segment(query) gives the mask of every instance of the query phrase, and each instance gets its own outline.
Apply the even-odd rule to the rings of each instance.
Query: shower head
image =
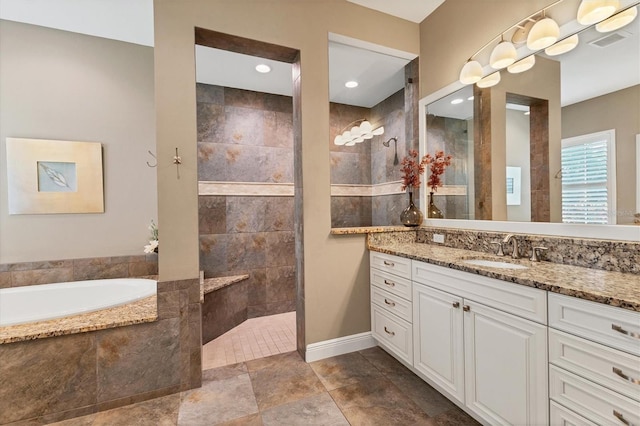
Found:
[[[393,141],[397,143],[397,138],[395,137],[393,137],[391,138],[385,142],[383,142],[383,144],[385,147],[389,147],[390,146],[390,142]]]

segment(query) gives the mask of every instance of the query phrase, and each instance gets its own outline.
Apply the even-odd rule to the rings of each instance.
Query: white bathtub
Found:
[[[133,302],[156,294],[156,281],[148,279],[124,278],[120,279],[107,279],[59,283],[0,289],[0,326],[6,326],[40,321],[100,310]]]

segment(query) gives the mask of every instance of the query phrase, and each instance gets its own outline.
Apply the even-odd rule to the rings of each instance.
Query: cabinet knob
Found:
[[[463,311],[465,312],[469,312],[470,310],[470,306],[466,305],[463,306]]]
[[[453,302],[452,305],[455,308],[459,308],[460,304],[459,302]]]
[[[395,336],[395,332],[391,331],[388,330],[386,326],[384,327],[384,331],[388,334],[392,336]]]

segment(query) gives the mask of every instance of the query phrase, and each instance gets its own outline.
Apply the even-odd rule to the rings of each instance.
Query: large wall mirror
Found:
[[[421,132],[423,152],[441,150],[455,159],[445,173],[444,185],[434,197],[445,218],[470,221],[487,220],[506,222],[577,224],[632,225],[634,239],[638,234],[638,184],[640,153],[636,147],[636,139],[640,131],[640,18],[629,24],[615,31],[603,33],[592,27],[579,30],[579,44],[575,49],[558,56],[551,56],[542,51],[535,53],[535,67],[521,74],[502,73],[502,81],[493,87],[481,89],[474,85],[453,84],[421,101]]]

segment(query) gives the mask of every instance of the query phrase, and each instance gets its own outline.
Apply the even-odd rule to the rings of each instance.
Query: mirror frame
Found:
[[[590,225],[540,222],[521,222],[482,220],[444,219],[433,219],[425,218],[422,226],[440,227],[487,231],[524,233],[522,234],[535,234],[581,238],[588,238],[640,242],[640,225]],[[419,118],[419,144],[421,157],[426,154],[427,133],[426,122],[426,114],[428,105],[464,87],[458,80],[420,99],[418,108]],[[422,182],[420,189],[421,210],[426,211],[426,183]]]

